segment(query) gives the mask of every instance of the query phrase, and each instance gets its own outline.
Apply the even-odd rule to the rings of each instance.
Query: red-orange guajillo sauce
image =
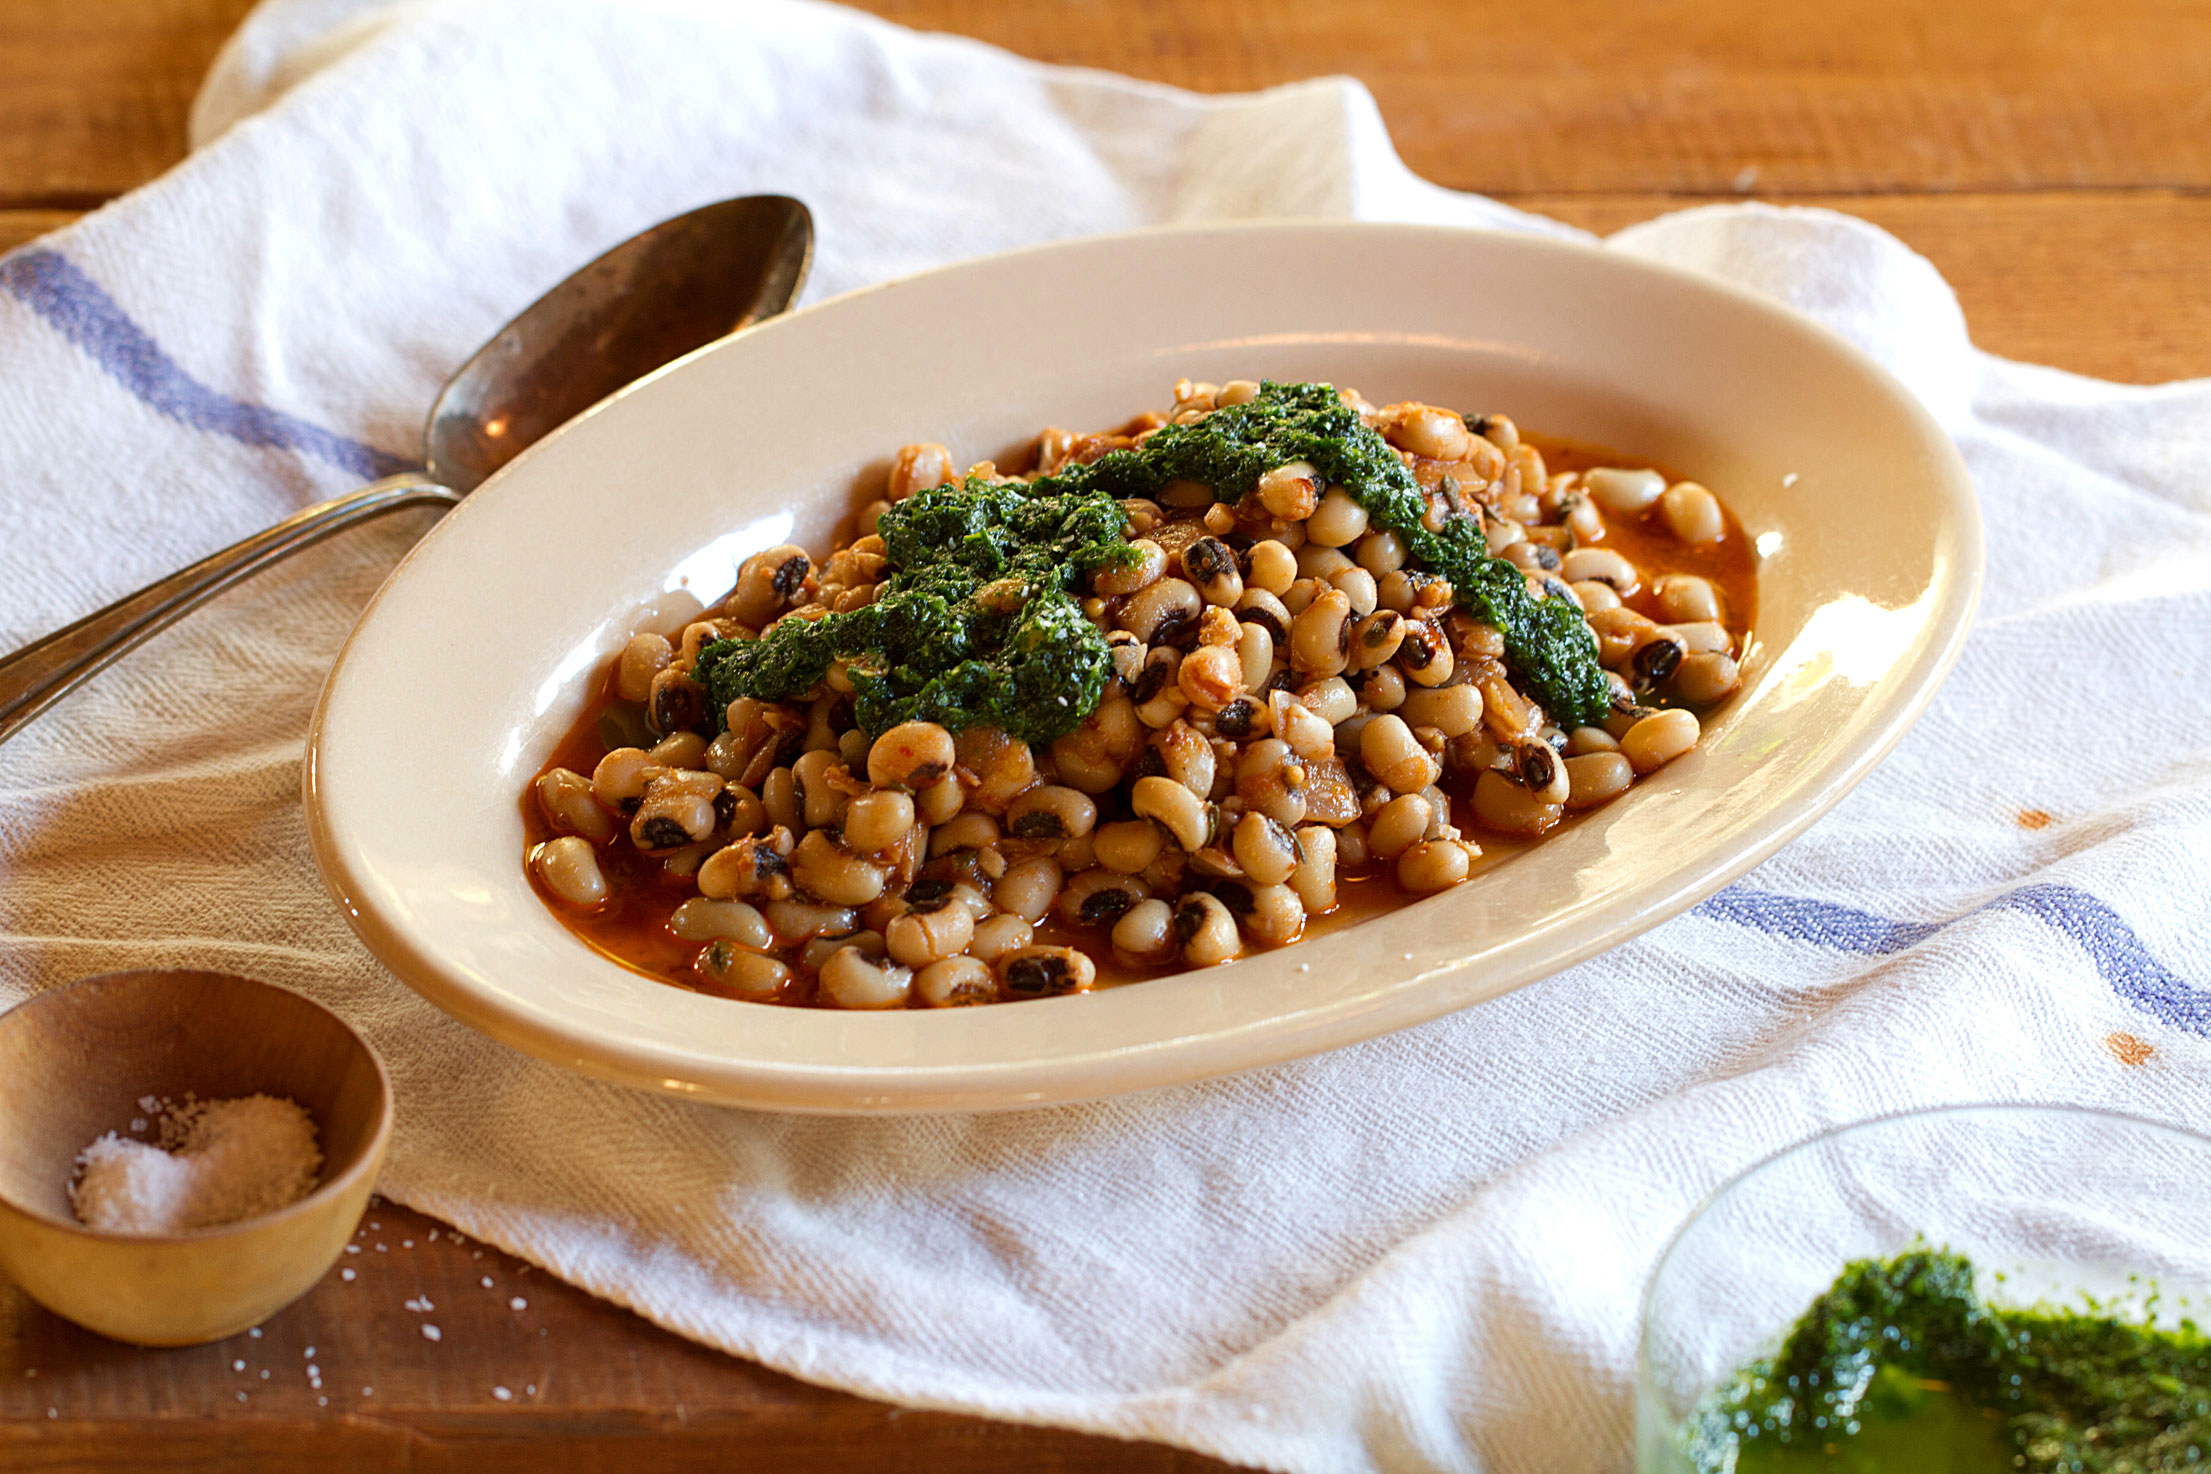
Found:
[[[660,861],[620,841],[596,849],[611,896],[599,909],[585,913],[556,900],[526,865],[543,901],[587,946],[631,970],[692,991],[722,996],[691,964],[704,944],[677,939],[667,924],[676,907],[699,894],[693,877],[667,875]],[[1711,545],[1688,545],[1672,535],[1655,505],[1636,517],[1609,516],[1596,544],[1621,552],[1645,574],[1641,587],[1622,602],[1639,613],[1664,623],[1651,588],[1663,573],[1690,573],[1708,579],[1720,597],[1723,623],[1743,651],[1756,616],[1755,549],[1723,499],[1724,535]],[[1321,935],[1421,899],[1397,885],[1390,862],[1376,861],[1357,871],[1339,867],[1336,907],[1308,918],[1299,940]],[[1187,970],[1186,966],[1134,967],[1117,957],[1105,939],[1111,925],[1079,926],[1063,921],[1055,910],[1034,926],[1036,944],[1080,947],[1094,959],[1101,988]],[[540,773],[561,766],[588,776],[609,748],[600,735],[603,716],[620,706],[610,661],[597,697],[555,749]],[[1452,800],[1453,822],[1482,848],[1469,879],[1543,840],[1498,835],[1475,822],[1466,791],[1447,774],[1438,783]],[[1668,468],[1598,448],[1522,431],[1522,439],[1538,448],[1551,472],[1585,470],[1599,466],[1650,466],[1672,482],[1686,479]],[[557,834],[528,790],[520,800],[526,837],[524,853]],[[813,980],[795,960],[791,961],[796,980],[784,1003],[812,1004]],[[1577,821],[1571,811],[1550,834]],[[680,630],[662,631],[674,640]]]

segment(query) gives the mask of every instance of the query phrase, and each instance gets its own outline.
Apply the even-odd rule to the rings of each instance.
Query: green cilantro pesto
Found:
[[[933,721],[954,730],[991,725],[1030,742],[1046,742],[1073,730],[1097,704],[1112,663],[1104,636],[1083,613],[1073,592],[1091,571],[1129,559],[1123,507],[1100,490],[971,480],[918,493],[892,506],[878,521],[891,571],[873,604],[807,621],[786,618],[759,640],[713,641],[703,647],[693,672],[720,711],[740,695],[775,701],[799,698],[822,681],[833,659],[844,659],[855,690],[855,720],[873,736],[909,719]]]
[[[1329,483],[1340,484],[1367,512],[1371,526],[1401,535],[1414,563],[1449,580],[1459,603],[1503,633],[1507,659],[1561,728],[1599,723],[1609,711],[1609,691],[1594,638],[1579,607],[1566,598],[1538,599],[1530,595],[1523,572],[1510,561],[1492,556],[1478,515],[1453,517],[1436,533],[1425,528],[1426,496],[1392,447],[1326,384],[1269,384],[1250,402],[1213,412],[1194,424],[1165,426],[1138,450],[1114,452],[1057,480],[1107,490],[1117,497],[1152,497],[1176,478],[1200,482],[1222,500],[1237,501],[1269,470],[1295,460],[1308,461]]]
[[[1479,516],[1455,516],[1434,533],[1424,526],[1427,499],[1394,450],[1325,384],[1266,384],[1252,401],[1157,431],[1144,445],[1026,483],[967,482],[917,494],[892,506],[879,520],[891,571],[873,604],[851,613],[780,622],[758,641],[719,641],[704,647],[694,671],[718,710],[739,696],[788,701],[815,687],[834,659],[845,659],[856,689],[855,718],[872,735],[905,720],[926,719],[955,730],[990,724],[1034,743],[1070,732],[1097,705],[1110,663],[1104,636],[1082,615],[1076,595],[1090,571],[1128,558],[1120,500],[1154,496],[1178,478],[1202,483],[1224,502],[1243,498],[1266,470],[1304,459],[1366,508],[1371,526],[1399,533],[1415,563],[1449,580],[1459,601],[1502,632],[1508,660],[1561,727],[1596,723],[1608,712],[1610,695],[1593,636],[1577,606],[1565,598],[1535,599],[1516,565],[1490,556]]]
[[[1784,1471],[1910,1471],[1914,1474],[2060,1474],[2136,1474],[2211,1467],[2211,1343],[2191,1323],[2167,1331],[2100,1315],[1991,1307],[1976,1295],[1971,1263],[1956,1254],[1918,1249],[1888,1262],[1854,1262],[1812,1306],[1772,1359],[1747,1369],[1709,1396],[1683,1427],[1681,1446],[1697,1474],[1780,1474]]]

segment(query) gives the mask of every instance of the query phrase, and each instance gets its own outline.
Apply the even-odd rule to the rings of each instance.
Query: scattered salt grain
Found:
[[[1799,479],[1798,473],[1792,472],[1784,475],[1780,484],[1785,488],[1793,487]]]
[[[368,1397],[373,1395],[373,1388],[365,1385],[361,1390],[362,1397]]]
[[[415,1298],[411,1298],[403,1302],[404,1308],[417,1313],[422,1313],[434,1310],[435,1306],[426,1295]]]
[[[376,1252],[388,1252],[387,1245],[381,1242],[377,1242],[372,1246]]]
[[[318,1406],[328,1406],[328,1396],[319,1396],[317,1399]]]
[[[494,1287],[494,1281],[492,1277],[487,1275],[480,1278],[480,1285],[486,1289],[490,1289]]]
[[[527,1300],[519,1295],[509,1300],[510,1311],[519,1312],[527,1308]]]
[[[46,1413],[49,1420],[58,1420],[58,1407],[54,1407],[50,1406]]]
[[[535,1384],[527,1384],[525,1388],[525,1395],[535,1397],[537,1390]]]
[[[262,1369],[259,1374],[260,1378],[264,1380],[270,1379],[270,1371],[267,1369]]]
[[[248,1334],[250,1338],[257,1339],[262,1338],[263,1333],[260,1327],[249,1328]]]
[[[412,1249],[416,1245],[413,1239],[406,1239],[402,1241],[402,1247],[406,1249]]]
[[[504,1401],[511,1400],[513,1394],[509,1388],[502,1385],[493,1387],[492,1394],[497,1400]]]
[[[303,1353],[303,1359],[312,1360],[317,1352],[315,1346],[307,1346]]]
[[[236,1400],[242,1403],[248,1401],[247,1393],[243,1391],[236,1392]]]
[[[92,1228],[111,1233],[159,1234],[220,1225],[273,1212],[311,1193],[322,1161],[311,1116],[294,1102],[263,1095],[230,1100],[139,1103],[160,1121],[158,1145],[110,1132],[88,1145],[77,1158],[81,1172],[69,1191],[78,1218]]]
[[[349,1267],[341,1270],[341,1280],[348,1282],[352,1282],[357,1278],[356,1271]]]
[[[245,1363],[243,1359],[234,1359],[232,1366],[233,1372],[241,1372],[245,1370]]]
[[[436,1343],[442,1339],[442,1331],[437,1325],[425,1323],[420,1329],[424,1338]]]

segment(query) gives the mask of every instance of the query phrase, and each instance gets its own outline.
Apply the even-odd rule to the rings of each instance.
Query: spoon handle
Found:
[[[6,740],[58,698],[128,650],[240,580],[331,535],[399,509],[421,505],[452,506],[460,495],[413,473],[380,480],[351,494],[311,506],[272,526],[30,644],[0,660],[0,743]]]

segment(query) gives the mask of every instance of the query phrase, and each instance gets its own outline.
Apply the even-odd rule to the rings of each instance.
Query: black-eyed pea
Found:
[[[1173,910],[1173,929],[1183,960],[1192,966],[1214,966],[1233,960],[1242,951],[1241,936],[1234,916],[1223,902],[1213,895],[1199,892],[1183,896]]]
[[[1367,847],[1372,857],[1384,860],[1394,860],[1425,838],[1433,817],[1428,800],[1419,793],[1403,793],[1389,800],[1367,823]]]
[[[1438,762],[1415,737],[1413,731],[1399,715],[1393,713],[1377,716],[1360,733],[1360,758],[1368,773],[1392,791],[1400,793],[1417,792],[1435,781],[1440,770]]]
[[[1198,589],[1188,581],[1179,577],[1162,577],[1124,600],[1116,623],[1119,627],[1151,644],[1171,643],[1185,630],[1195,625],[1205,606]]]
[[[1654,687],[1671,678],[1688,652],[1685,643],[1669,629],[1660,626],[1656,634],[1636,645],[1629,657],[1628,668],[1638,686],[1646,689]]]
[[[1243,582],[1236,554],[1215,535],[1195,539],[1184,549],[1180,561],[1182,576],[1197,589],[1207,605],[1232,607],[1244,592]]]
[[[742,901],[714,899],[696,895],[680,904],[669,918],[669,929],[678,940],[697,942],[728,940],[756,949],[765,949],[772,945],[773,937],[765,919],[757,909]]]
[[[1290,882],[1309,915],[1318,915],[1333,909],[1336,903],[1336,876],[1338,860],[1337,831],[1321,825],[1307,825],[1296,830],[1299,860]]]
[[[788,874],[788,858],[794,847],[789,830],[777,827],[764,835],[748,835],[713,853],[702,863],[695,878],[700,894],[715,899],[747,898],[757,900],[780,900],[791,896],[791,885]]]
[[[987,963],[972,956],[954,956],[924,966],[913,979],[912,997],[925,1006],[935,1008],[971,1006],[998,1001],[999,989],[995,973]]]
[[[1349,600],[1353,619],[1362,619],[1375,612],[1378,602],[1378,584],[1374,575],[1360,566],[1340,570],[1326,580]]]
[[[842,907],[864,906],[882,895],[887,879],[885,868],[862,859],[829,837],[827,831],[813,830],[799,841],[790,861],[791,878],[800,890],[826,904]]]
[[[1686,654],[1707,653],[1728,653],[1734,644],[1732,638],[1723,626],[1715,621],[1693,621],[1662,626],[1667,634],[1681,644]]]
[[[1125,875],[1136,875],[1157,860],[1165,842],[1160,830],[1148,820],[1138,819],[1109,823],[1098,827],[1092,835],[1093,853],[1098,863],[1113,872]]]
[[[1212,841],[1213,815],[1208,803],[1183,784],[1163,775],[1138,778],[1131,791],[1131,807],[1137,816],[1157,821],[1186,853],[1194,853]]]
[[[961,813],[967,793],[956,777],[948,774],[915,794],[916,815],[919,822],[933,827],[948,822]]]
[[[1483,723],[1485,711],[1483,688],[1470,681],[1455,685],[1407,690],[1395,711],[1410,727],[1434,727],[1450,739],[1474,730]]]
[[[1618,752],[1618,740],[1603,728],[1594,726],[1577,727],[1568,734],[1566,752],[1569,757]]]
[[[617,827],[614,819],[597,800],[592,782],[572,770],[556,767],[540,775],[533,785],[534,795],[542,813],[556,829],[566,834],[577,835],[594,844],[603,843],[613,837]]]
[[[1288,692],[1276,691],[1268,698],[1272,733],[1287,745],[1295,758],[1307,762],[1319,762],[1335,756],[1336,730],[1325,717]]]
[[[616,690],[623,700],[642,703],[650,696],[653,679],[672,662],[674,647],[663,635],[645,631],[634,636],[623,649],[617,663]]]
[[[625,814],[633,812],[642,799],[648,782],[661,771],[645,750],[634,747],[620,747],[607,752],[595,767],[591,780],[592,792],[602,806]]]
[[[797,960],[806,969],[818,973],[837,951],[853,948],[867,958],[879,963],[887,960],[887,952],[880,932],[871,929],[830,933],[808,939],[799,950]]]
[[[1640,572],[1631,561],[1615,550],[1601,547],[1577,547],[1565,553],[1559,562],[1558,570],[1569,584],[1592,582],[1605,584],[1622,596],[1633,594],[1641,584]]]
[[[1719,621],[1720,605],[1717,593],[1708,579],[1689,573],[1668,573],[1658,578],[1652,587],[1661,616],[1670,623]]]
[[[1118,565],[1102,568],[1092,575],[1091,588],[1096,594],[1107,597],[1129,596],[1148,587],[1165,575],[1169,560],[1163,547],[1154,539],[1140,538],[1131,543],[1124,561]]]
[[[977,850],[996,844],[1001,836],[997,820],[978,812],[966,812],[931,830],[927,852],[932,859],[961,850]]]
[[[1662,627],[1637,611],[1623,607],[1589,613],[1588,623],[1598,642],[1600,663],[1609,669],[1620,669],[1626,666],[1636,650],[1662,634]]]
[[[1644,511],[1660,500],[1666,490],[1666,482],[1659,473],[1648,469],[1593,468],[1583,474],[1582,484],[1587,493],[1605,513],[1617,516],[1630,516]]]
[[[961,881],[953,885],[951,891],[952,898],[967,908],[975,921],[980,922],[995,913],[997,909],[995,903],[972,883]]]
[[[943,726],[932,722],[912,721],[894,726],[879,737],[869,751],[868,780],[879,788],[902,788],[917,794],[949,776],[957,756],[954,738]]]
[[[795,899],[770,900],[760,908],[780,944],[804,943],[823,938],[850,938],[859,931],[860,913],[853,908],[826,905]]]
[[[935,443],[913,443],[902,447],[893,460],[887,480],[886,490],[890,501],[901,500],[917,492],[942,486],[952,479],[954,471],[951,455],[945,446]]]
[[[1697,652],[1686,657],[1674,673],[1672,689],[1675,698],[1691,706],[1707,706],[1724,699],[1739,689],[1741,682],[1740,670],[1735,660],[1721,652]]]
[[[806,751],[794,761],[791,768],[797,801],[803,821],[808,828],[836,827],[842,824],[850,797],[829,781],[831,772],[842,768],[841,755],[833,749]]]
[[[1043,784],[1032,788],[1013,801],[1006,811],[1006,826],[1008,834],[1021,839],[1073,839],[1088,835],[1096,824],[1097,806],[1092,799],[1074,788],[1062,785]]]
[[[1358,711],[1358,697],[1348,681],[1340,677],[1329,677],[1304,686],[1296,692],[1297,702],[1332,727],[1347,721]]]
[[[1618,593],[1608,584],[1592,581],[1568,585],[1570,591],[1586,614],[1595,614],[1603,611],[1623,607]]]
[[[780,997],[791,977],[789,965],[776,958],[725,939],[710,941],[694,958],[693,970],[706,982],[740,998],[758,1002],[774,1001]]]
[[[1724,516],[1717,500],[1709,490],[1694,482],[1681,482],[1667,488],[1660,500],[1660,508],[1664,521],[1677,538],[1694,545],[1704,545],[1718,541],[1725,534]]]
[[[1565,807],[1575,810],[1593,807],[1606,802],[1624,792],[1632,783],[1634,775],[1632,764],[1618,751],[1595,751],[1568,757],[1564,763],[1571,788]]]
[[[1300,576],[1280,597],[1279,602],[1290,617],[1293,627],[1297,617],[1303,614],[1322,590],[1329,586],[1320,578]],[[1286,638],[1277,642],[1286,645]]]
[[[1239,755],[1235,771],[1235,795],[1252,810],[1293,828],[1306,818],[1308,807],[1307,793],[1308,769],[1280,739],[1269,737],[1246,744]]]
[[[1396,878],[1402,888],[1417,895],[1443,891],[1464,881],[1472,871],[1468,844],[1458,840],[1434,840],[1421,842],[1399,856],[1396,863]]]
[[[1354,551],[1355,562],[1378,582],[1404,566],[1409,555],[1403,536],[1393,531],[1375,529],[1360,540]]]
[[[1250,878],[1261,885],[1275,885],[1287,882],[1298,867],[1298,848],[1294,832],[1287,826],[1259,812],[1247,812],[1237,822],[1231,838],[1231,849],[1237,863]]]
[[[549,840],[535,847],[530,854],[530,865],[547,890],[565,904],[581,909],[595,909],[606,901],[610,892],[592,845],[580,836],[568,835]]]
[[[1294,461],[1272,469],[1259,476],[1256,492],[1261,504],[1272,517],[1288,521],[1300,521],[1312,516],[1320,501],[1323,480],[1316,468],[1304,461]]]
[[[1398,611],[1384,609],[1370,612],[1355,624],[1350,634],[1349,667],[1358,671],[1368,671],[1392,662],[1404,640],[1407,622]]]
[[[923,968],[965,951],[973,940],[975,919],[971,911],[957,900],[948,898],[945,903],[931,910],[909,912],[891,919],[883,932],[888,953],[894,961],[911,968]]]
[[[1693,749],[1701,736],[1701,728],[1695,715],[1679,708],[1650,712],[1638,720],[1620,739],[1620,750],[1630,761],[1638,775],[1647,774]]]
[[[818,976],[818,994],[823,1002],[847,1010],[877,1010],[904,1007],[911,993],[914,975],[909,967],[874,959],[855,945],[836,949],[821,966]]]
[[[1329,581],[1338,574],[1356,566],[1340,548],[1316,542],[1311,542],[1299,549],[1296,555],[1301,580],[1316,580],[1320,586],[1330,586]]]
[[[1096,971],[1094,962],[1084,953],[1073,948],[1031,945],[1014,951],[999,959],[997,970],[1006,996],[1017,998],[1033,998],[1064,995],[1088,990],[1095,983]]]
[[[1298,577],[1295,552],[1281,541],[1269,538],[1253,544],[1248,553],[1248,571],[1246,577],[1246,594],[1256,591],[1278,599]]]
[[[1139,880],[1104,869],[1093,868],[1071,876],[1054,906],[1059,916],[1068,923],[1089,926],[1109,925],[1133,906],[1149,897],[1149,888]]]
[[[1433,622],[1427,619],[1409,619],[1395,662],[1411,682],[1428,687],[1439,686],[1449,679],[1455,667],[1455,661],[1449,641]]]
[[[1218,757],[1206,736],[1188,723],[1179,720],[1153,736],[1150,746],[1158,759],[1158,771],[1202,799],[1210,796],[1217,775]]]
[[[1302,931],[1306,918],[1305,908],[1296,891],[1287,884],[1252,885],[1248,892],[1248,906],[1238,911],[1237,919],[1247,934],[1268,945],[1284,945],[1295,941]]]
[[[895,790],[877,790],[851,798],[847,805],[843,825],[845,843],[856,852],[871,853],[883,850],[905,838],[915,825],[915,807],[911,795]],[[975,815],[987,823],[985,816]]]
[[[745,625],[760,629],[778,613],[803,601],[810,589],[813,576],[813,563],[804,549],[787,543],[750,556],[741,565],[736,587],[725,604],[730,614]]]
[[[1402,615],[1414,610],[1419,587],[1418,576],[1402,568],[1383,576],[1378,582],[1377,607],[1394,611]]]
[[[1569,780],[1562,759],[1546,741],[1534,740],[1519,744],[1511,750],[1512,762],[1510,776],[1534,798],[1546,804],[1563,804],[1568,798]]]
[[[1563,565],[1560,553],[1545,543],[1524,538],[1506,545],[1503,552],[1504,558],[1526,573],[1538,575],[1561,572]]]
[[[1361,700],[1371,710],[1378,713],[1398,710],[1410,694],[1403,673],[1394,665],[1385,665],[1367,673],[1360,689]]]
[[[1471,797],[1471,807],[1475,818],[1486,827],[1502,833],[1525,837],[1540,835],[1556,825],[1563,813],[1563,804],[1548,802],[1534,794],[1502,769],[1484,770],[1477,778]]]
[[[1593,542],[1603,537],[1606,530],[1603,514],[1595,501],[1577,490],[1558,498],[1558,519],[1573,535],[1578,542],[1585,543]]]
[[[1239,683],[1243,691],[1255,692],[1263,690],[1274,666],[1275,644],[1273,633],[1266,625],[1256,622],[1247,622],[1240,625],[1236,653],[1239,669]]]
[[[655,767],[632,817],[628,831],[633,844],[641,851],[664,852],[705,841],[713,835],[722,818],[715,804],[723,789],[722,780],[708,772]]]
[[[969,950],[971,955],[987,963],[994,963],[1009,953],[1030,945],[1033,940],[1033,928],[1027,920],[1007,912],[997,912],[976,924]]]
[[[1471,438],[1463,417],[1449,410],[1425,404],[1394,406],[1384,428],[1390,444],[1430,459],[1452,462],[1463,460],[1471,449]]]
[[[1132,965],[1147,967],[1163,966],[1174,960],[1177,950],[1173,908],[1165,901],[1154,898],[1142,901],[1129,909],[1114,923],[1110,936],[1111,944],[1117,957]]]
[[[1034,924],[1049,911],[1063,883],[1063,871],[1056,859],[1048,855],[1025,860],[1010,866],[994,884],[992,895],[999,909]]]
[[[1362,871],[1373,858],[1370,847],[1368,825],[1363,819],[1330,831],[1334,834],[1336,863],[1341,870]]]

